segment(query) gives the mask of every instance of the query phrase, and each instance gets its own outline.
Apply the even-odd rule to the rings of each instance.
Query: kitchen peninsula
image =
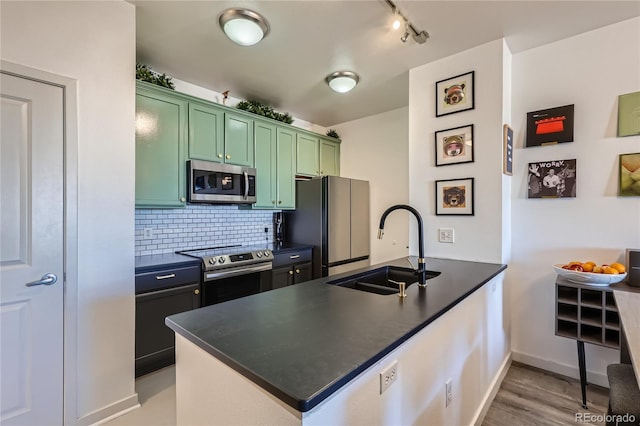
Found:
[[[428,281],[426,292],[413,283],[404,299],[394,295],[380,295],[327,284],[331,281],[386,265],[408,267],[407,258],[394,261],[167,317],[166,324],[176,332],[176,391],[178,424],[379,424],[383,423],[406,424],[470,423],[479,416],[491,390],[509,361],[508,330],[504,330],[503,272],[506,265],[427,258],[427,269],[442,273]],[[392,382],[381,394],[380,372],[388,373],[395,367]],[[448,381],[452,388],[451,398],[445,402],[445,385]]]

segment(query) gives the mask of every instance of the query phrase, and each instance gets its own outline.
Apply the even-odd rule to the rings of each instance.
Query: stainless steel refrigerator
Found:
[[[313,245],[313,278],[337,274],[369,265],[370,245],[369,182],[365,181],[333,176],[326,176],[296,182],[296,210],[285,212],[285,222],[289,242]]]

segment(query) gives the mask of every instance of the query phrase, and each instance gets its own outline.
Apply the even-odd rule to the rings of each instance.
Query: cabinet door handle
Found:
[[[222,158],[224,156],[222,154],[218,154],[218,158]]]
[[[181,197],[180,200],[182,202],[186,202],[186,198],[185,197]]]
[[[283,202],[280,200],[279,199],[278,204],[281,204]]]
[[[175,278],[176,275],[172,273],[172,274],[163,275],[157,276],[156,277],[157,280],[162,280],[171,278]]]
[[[288,275],[293,275],[293,271],[291,270],[287,272],[290,274]]]
[[[195,295],[199,295],[200,294],[200,290],[199,289],[195,289],[194,292]]]
[[[298,269],[297,268],[295,272],[298,274],[300,273],[300,270]]]
[[[274,204],[275,206],[276,202],[275,200],[274,200],[272,200],[272,204]]]
[[[230,155],[226,155],[226,159],[231,159],[231,156]]]
[[[290,259],[296,259],[300,257],[300,255],[292,255],[291,254]]]

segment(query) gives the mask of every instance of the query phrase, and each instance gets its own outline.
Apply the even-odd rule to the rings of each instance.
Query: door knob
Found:
[[[298,269],[296,269],[296,273],[299,274],[300,272],[300,270]]]
[[[291,269],[289,272],[290,275],[293,275],[293,271]]]
[[[222,154],[218,154],[218,158],[222,158],[224,156]]]
[[[226,159],[231,159],[231,156],[230,155],[226,155]]]
[[[186,198],[185,197],[181,197],[180,200],[182,202],[186,202]]]
[[[199,289],[195,289],[194,292],[194,294],[199,295],[200,293]]]
[[[57,282],[57,276],[54,274],[50,273],[42,276],[40,280],[38,280],[26,283],[25,285],[31,287],[29,286],[47,285],[51,285]]]

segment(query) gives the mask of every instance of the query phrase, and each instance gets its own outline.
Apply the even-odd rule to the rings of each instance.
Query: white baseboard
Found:
[[[103,424],[113,419],[140,407],[138,399],[138,394],[136,393],[128,397],[85,415],[77,420],[76,425],[81,426],[91,426]]]
[[[510,352],[505,358],[490,386],[483,400],[474,417],[473,425],[477,426],[481,425],[494,399],[500,388],[501,384],[505,377],[508,371],[512,361],[512,353]]]
[[[553,360],[545,359],[524,353],[512,352],[512,357],[514,361],[566,376],[580,380],[579,368],[572,365],[564,364]],[[609,386],[606,374],[589,371],[587,365],[587,382],[608,388]]]

